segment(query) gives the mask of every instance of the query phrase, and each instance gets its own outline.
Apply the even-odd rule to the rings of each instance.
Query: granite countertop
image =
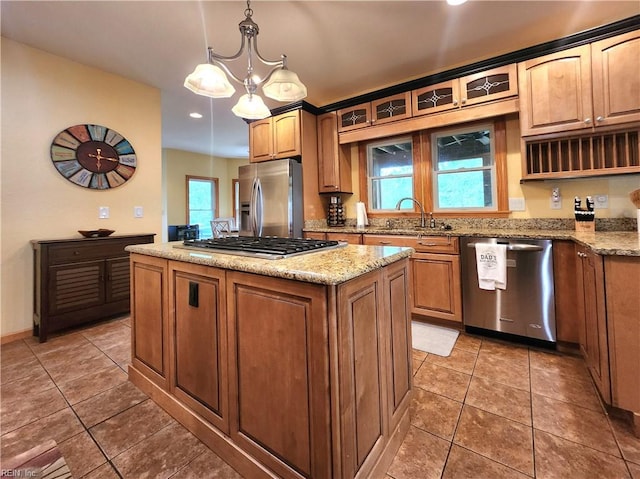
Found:
[[[351,245],[324,251],[319,251],[284,259],[273,260],[226,254],[218,254],[178,248],[173,246],[183,244],[179,241],[159,244],[131,245],[124,248],[129,252],[226,269],[306,282],[329,285],[334,285],[342,283],[410,256],[414,252],[412,248],[385,246],[369,246]]]
[[[565,240],[571,240],[586,246],[598,254],[605,255],[640,256],[640,233],[633,231],[597,231],[592,233],[578,232],[574,230],[538,229],[512,229],[490,228],[456,228],[451,230],[424,228],[391,228],[369,227],[361,228],[345,226],[347,227],[329,227],[307,228],[303,231],[314,232],[345,233],[378,234],[383,235],[436,236],[479,237],[519,238]]]

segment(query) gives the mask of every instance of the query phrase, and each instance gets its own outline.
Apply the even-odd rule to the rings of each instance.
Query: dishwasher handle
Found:
[[[505,248],[509,251],[530,252],[542,251],[543,247],[537,245],[525,244],[507,244]],[[476,244],[486,244],[484,243],[468,243],[467,247],[475,250]]]

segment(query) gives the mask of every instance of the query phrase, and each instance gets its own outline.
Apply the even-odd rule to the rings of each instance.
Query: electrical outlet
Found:
[[[108,219],[110,215],[109,207],[105,206],[101,206],[100,208],[99,206],[99,219]]]
[[[594,203],[594,209],[601,209],[608,208],[608,195],[600,194],[601,195],[596,195],[593,197]]]
[[[137,218],[142,218],[143,216],[143,207],[141,206],[134,206],[134,217]]]
[[[552,187],[551,197],[550,208],[553,209],[561,209],[562,207],[562,200],[560,195],[560,191],[558,187],[554,187],[553,189]]]

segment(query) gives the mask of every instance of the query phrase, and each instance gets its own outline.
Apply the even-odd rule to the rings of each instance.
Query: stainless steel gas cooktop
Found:
[[[255,257],[269,259],[282,259],[322,250],[331,249],[347,245],[338,241],[273,237],[232,237],[205,239],[184,240],[183,244],[174,247],[210,252]]]

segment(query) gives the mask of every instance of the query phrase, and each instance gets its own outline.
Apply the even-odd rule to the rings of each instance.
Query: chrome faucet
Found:
[[[399,200],[396,205],[396,209],[399,210],[402,202],[405,200],[410,200],[412,201],[419,207],[421,216],[420,221],[420,227],[424,228],[426,227],[425,214],[422,204],[417,200],[414,198],[410,197],[406,197]]]

